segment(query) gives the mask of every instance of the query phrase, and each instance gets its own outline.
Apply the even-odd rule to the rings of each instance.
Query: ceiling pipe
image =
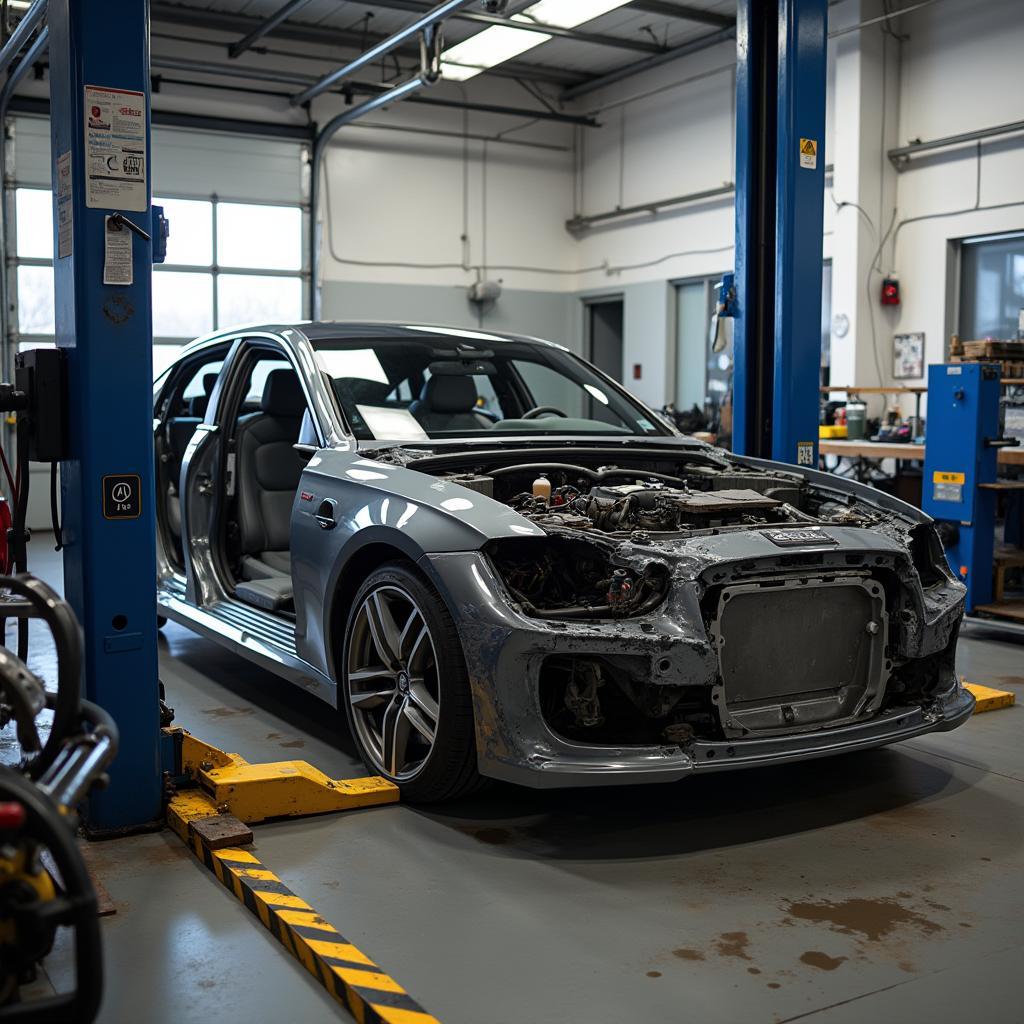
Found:
[[[292,97],[291,104],[297,106],[306,103],[328,90],[348,76],[401,46],[405,42],[432,28],[453,14],[478,0],[445,0],[445,2],[435,7],[405,27],[369,49],[347,64],[325,76],[313,85]]]
[[[241,67],[202,61],[155,55],[151,59],[151,68],[266,82],[291,86],[308,86],[317,80],[310,76],[276,70]],[[588,116],[538,109],[420,96],[408,94],[408,102],[439,107],[547,121],[582,127],[599,127],[599,122]],[[388,87],[369,83],[351,82],[341,88],[355,94],[369,94],[374,96],[388,92]],[[191,83],[201,88],[203,83]]]
[[[651,69],[719,44],[735,37],[735,24],[697,38],[661,53],[633,63],[608,73],[567,88],[562,93],[562,100],[571,100]]]
[[[710,200],[732,195],[736,189],[734,183],[730,182],[720,187],[687,194],[644,204],[618,208],[614,210],[592,215],[577,215],[565,222],[566,229],[572,234],[580,234],[597,224],[641,214],[655,215],[662,210],[676,206]]]
[[[196,74],[205,74],[302,87],[316,80],[311,76],[269,69],[254,68],[235,65],[228,65],[205,61],[153,55],[151,59],[151,67],[155,69],[173,70]]]
[[[1018,121],[926,141],[919,141],[888,150],[886,155],[898,171],[904,168],[912,156],[926,152],[947,148],[1009,134],[1024,132],[1024,121]]]
[[[629,5],[631,9],[647,13],[684,20],[719,28],[729,27],[735,22],[731,16],[685,5],[663,2],[663,0],[635,0]]]
[[[233,60],[249,49],[260,39],[271,32],[298,10],[308,5],[311,0],[291,0],[274,13],[269,16],[242,38],[237,41],[228,48],[228,54]]]
[[[722,198],[735,194],[735,183],[727,182],[719,187],[626,207],[620,207],[613,210],[591,215],[577,215],[565,222],[566,229],[572,234],[582,234],[595,225],[643,214],[655,216],[663,210],[683,205]],[[825,176],[832,176],[834,168],[834,164],[825,164]]]
[[[32,7],[27,10],[7,41],[0,50],[0,74],[9,67],[36,29],[44,21],[47,10],[47,0],[36,0]]]
[[[2,129],[14,91],[34,64],[42,58],[48,48],[48,27],[44,27],[20,61],[11,72],[0,93],[0,134]]]
[[[343,112],[328,122],[313,143],[310,184],[310,211],[309,252],[311,320],[319,320],[322,314],[322,299],[319,286],[319,276],[321,261],[322,240],[318,220],[321,173],[326,150],[331,140],[340,128],[383,106],[402,100],[430,83],[430,77],[421,72],[416,77]]]

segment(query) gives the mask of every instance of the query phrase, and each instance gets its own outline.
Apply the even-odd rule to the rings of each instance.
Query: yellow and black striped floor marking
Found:
[[[193,851],[227,889],[250,910],[296,960],[320,982],[337,1002],[348,1010],[359,1024],[439,1024],[436,1018],[423,1009],[400,985],[354,945],[349,942],[307,903],[293,892],[250,851],[241,848],[209,849],[194,832],[189,840]]]

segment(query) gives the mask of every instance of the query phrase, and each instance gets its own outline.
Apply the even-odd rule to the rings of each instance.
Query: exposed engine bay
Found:
[[[779,528],[818,528],[824,524],[871,525],[875,517],[865,508],[816,496],[799,474],[762,472],[705,457],[684,463],[653,462],[652,467],[551,461],[475,467],[472,473],[438,473],[439,478],[476,490],[505,503],[544,530],[552,540],[540,546],[534,539],[510,540],[493,545],[490,552],[513,596],[533,615],[554,618],[584,618],[598,614],[607,617],[635,616],[650,610],[664,597],[668,582],[667,566],[656,558],[630,558],[630,566],[616,564],[623,542],[653,546],[721,532]]]

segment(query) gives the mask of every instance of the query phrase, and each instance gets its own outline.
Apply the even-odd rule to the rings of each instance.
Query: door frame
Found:
[[[668,283],[672,290],[672,296],[670,322],[670,340],[667,372],[671,390],[671,400],[679,412],[677,394],[679,350],[679,301],[678,290],[682,285],[702,284],[704,288],[705,308],[711,309],[715,285],[728,270],[718,272],[690,275],[683,277],[670,279]],[[708,378],[707,358],[708,354],[708,335],[710,328],[710,319],[704,331],[702,351],[703,391],[706,398]]]
[[[589,363],[593,364],[592,353],[593,346],[592,331],[592,313],[590,307],[615,302],[621,303],[623,310],[623,319],[625,314],[625,292],[618,291],[580,297],[584,310],[583,323],[583,358]],[[624,367],[620,367],[620,376],[624,376]],[[623,352],[625,344],[624,329],[623,331]],[[621,380],[619,382],[620,386],[624,386]]]

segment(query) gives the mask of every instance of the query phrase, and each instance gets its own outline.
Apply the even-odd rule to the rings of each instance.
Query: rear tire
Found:
[[[357,750],[370,771],[397,784],[407,802],[424,803],[453,800],[476,790],[483,783],[477,769],[474,721],[470,687],[461,644],[451,616],[441,597],[410,565],[398,562],[385,564],[370,575],[357,592],[346,623],[341,665],[339,702],[343,704]]]

